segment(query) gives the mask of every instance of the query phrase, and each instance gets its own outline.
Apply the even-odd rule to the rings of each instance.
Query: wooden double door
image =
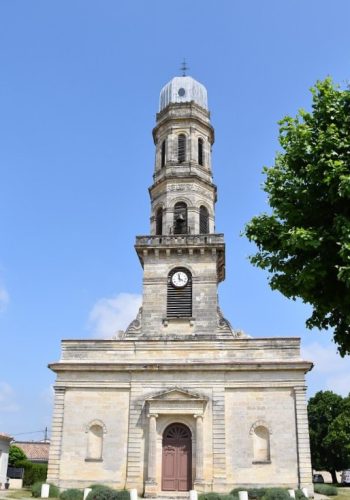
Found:
[[[192,479],[191,475],[192,465],[192,446],[191,433],[188,427],[178,422],[167,427],[164,432],[163,437],[162,464],[162,491],[189,491],[192,486]]]

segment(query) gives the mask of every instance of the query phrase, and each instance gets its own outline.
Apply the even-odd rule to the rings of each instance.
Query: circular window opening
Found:
[[[181,97],[183,97],[185,94],[185,90],[184,88],[180,88],[178,91],[178,95]]]

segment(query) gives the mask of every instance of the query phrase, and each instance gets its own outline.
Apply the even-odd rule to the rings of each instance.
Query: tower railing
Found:
[[[182,245],[199,246],[207,244],[212,245],[224,244],[224,235],[220,233],[221,234],[182,234],[162,235],[158,235],[136,236],[136,247],[145,246],[165,246]]]

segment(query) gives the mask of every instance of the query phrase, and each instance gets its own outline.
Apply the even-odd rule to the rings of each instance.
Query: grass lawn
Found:
[[[30,489],[28,488],[21,488],[23,489],[13,490],[9,490],[7,496],[6,494],[6,498],[18,499],[25,498],[32,498],[32,494]]]
[[[336,496],[331,497],[332,499],[337,500],[350,500],[350,487],[338,487],[338,495]]]

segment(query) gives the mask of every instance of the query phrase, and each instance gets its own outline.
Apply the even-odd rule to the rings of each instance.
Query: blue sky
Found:
[[[350,76],[350,2],[346,0],[219,0],[215,1],[115,0],[0,0],[0,324],[1,346],[0,388],[0,430],[22,439],[42,438],[42,429],[51,425],[53,375],[46,366],[60,357],[60,339],[102,337],[124,327],[138,306],[141,289],[142,271],[133,248],[135,234],[149,234],[150,203],[147,189],[152,181],[154,148],[151,134],[161,87],[179,72],[180,62],[186,57],[191,75],[206,85],[216,138],[213,150],[214,179],[219,188],[216,215],[217,232],[225,232],[227,247],[227,279],[219,288],[221,307],[234,326],[253,336],[301,336],[304,355],[317,365],[308,377],[309,395],[326,388],[345,395],[350,388],[350,359],[339,359],[329,332],[310,332],[304,327],[310,308],[270,290],[265,273],[252,267],[246,257],[255,250],[241,234],[245,223],[254,215],[268,209],[265,193],[261,190],[263,165],[272,165],[277,146],[278,120],[287,114],[295,115],[299,107],[309,108],[311,100],[309,89],[316,81],[329,75],[343,85]]]

